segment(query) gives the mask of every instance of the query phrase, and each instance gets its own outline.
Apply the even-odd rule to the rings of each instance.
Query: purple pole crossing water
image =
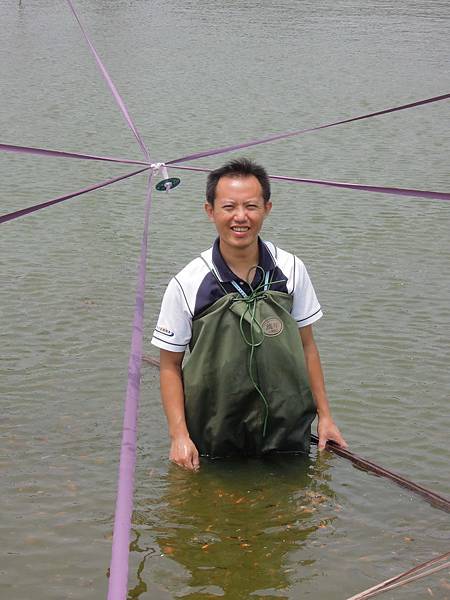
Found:
[[[134,477],[136,457],[137,422],[140,393],[141,368],[143,351],[144,312],[144,302],[149,219],[151,209],[152,191],[152,176],[150,175],[148,184],[143,233],[137,281],[135,308],[128,368],[128,381],[126,390],[122,440],[120,458],[117,499],[116,505],[108,595],[108,600],[125,600],[128,587],[128,570],[131,523],[133,507]]]

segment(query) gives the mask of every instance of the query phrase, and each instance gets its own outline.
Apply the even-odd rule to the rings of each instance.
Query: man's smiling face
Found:
[[[265,218],[270,212],[272,205],[270,201],[264,202],[261,185],[254,175],[248,176],[227,176],[221,177],[217,184],[214,205],[206,203],[205,209],[210,219],[215,224],[222,245],[235,249],[244,249],[252,246],[257,243],[258,235],[262,227]]]

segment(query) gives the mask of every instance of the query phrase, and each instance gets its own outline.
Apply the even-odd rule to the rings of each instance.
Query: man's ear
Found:
[[[208,202],[205,202],[204,207],[206,213],[210,221],[214,222],[213,210],[213,206]]]
[[[272,209],[272,203],[271,201],[267,201],[265,204],[264,209],[265,207],[265,217],[267,217],[270,213]]]

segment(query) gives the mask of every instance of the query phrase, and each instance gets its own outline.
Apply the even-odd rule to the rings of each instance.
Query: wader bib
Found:
[[[297,323],[290,314],[293,298],[287,293],[264,289],[248,304],[240,293],[227,293],[193,320],[189,355],[183,368],[186,419],[189,433],[200,454],[212,458],[236,455],[258,456],[272,452],[308,452],[310,444],[310,426],[316,415],[316,410],[308,382],[302,346]]]

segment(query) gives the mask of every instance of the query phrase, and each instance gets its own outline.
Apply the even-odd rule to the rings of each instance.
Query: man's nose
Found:
[[[246,211],[245,207],[236,207],[235,215],[235,219],[239,221],[245,221],[247,217]]]

